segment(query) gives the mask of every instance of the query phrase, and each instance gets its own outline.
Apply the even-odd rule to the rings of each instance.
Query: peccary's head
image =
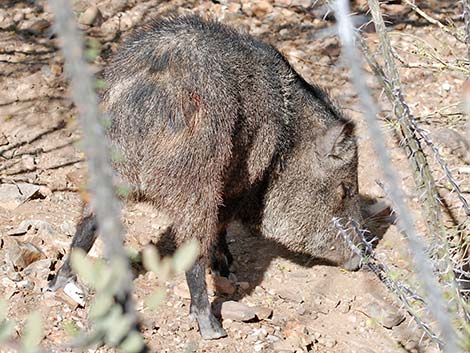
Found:
[[[343,238],[337,236],[338,232],[331,221],[335,217],[342,219],[344,224],[351,218],[361,222],[358,188],[357,165],[358,161],[356,140],[354,134],[354,123],[343,119],[339,119],[315,133],[315,137],[308,136],[296,144],[284,167],[271,181],[266,194],[262,223],[262,230],[265,235],[283,244],[291,250],[308,254],[331,263],[339,265],[351,270],[358,269],[359,259],[352,252]],[[352,239],[356,244],[358,239]]]

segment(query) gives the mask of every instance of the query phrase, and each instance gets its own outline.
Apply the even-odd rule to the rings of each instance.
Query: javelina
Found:
[[[225,227],[232,218],[237,216],[258,224],[263,234],[294,250],[328,260],[351,269],[358,266],[358,262],[336,234],[331,221],[334,216],[359,218],[357,170],[357,149],[353,123],[346,119],[321,89],[306,82],[274,47],[218,23],[191,16],[178,18],[154,20],[138,30],[124,43],[105,73],[108,86],[103,97],[103,107],[112,120],[108,135],[112,146],[123,158],[113,166],[119,176],[131,186],[131,194],[156,206],[172,220],[171,230],[178,243],[194,237],[201,241],[201,258],[186,275],[191,295],[191,313],[197,319],[201,335],[208,340],[225,336],[225,332],[213,314],[208,300],[204,276],[206,264],[213,250],[227,252],[225,241]],[[94,215],[86,215],[78,226],[72,245],[88,251],[94,242],[96,223]],[[67,260],[56,279],[56,287],[71,276]],[[227,263],[213,261],[225,271]]]

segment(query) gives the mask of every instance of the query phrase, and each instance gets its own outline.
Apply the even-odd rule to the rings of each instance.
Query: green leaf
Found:
[[[157,274],[160,270],[161,266],[161,263],[159,254],[157,250],[154,246],[148,246],[143,250],[142,254],[142,258],[144,267],[148,270],[153,272]]]
[[[108,330],[106,334],[106,341],[113,346],[117,346],[127,335],[130,331],[132,326],[132,320],[129,316],[125,315],[121,315],[118,320],[115,320],[111,322]]]
[[[199,242],[195,239],[191,239],[183,244],[175,253],[172,258],[172,267],[175,272],[185,271],[189,269],[194,263],[199,255],[199,251],[200,247]]]
[[[44,336],[43,331],[43,325],[41,316],[39,312],[35,311],[29,315],[26,322],[21,340],[22,347],[23,351],[27,353],[32,352],[37,352],[39,347],[38,346]]]
[[[69,337],[73,337],[77,336],[80,332],[80,331],[76,324],[72,321],[67,321],[62,324],[62,327],[66,333]]]
[[[12,335],[14,327],[14,323],[10,321],[5,320],[2,322],[0,322],[0,343],[6,340]]]
[[[142,259],[141,254],[137,249],[131,246],[127,246],[126,248],[125,246],[125,251],[128,258],[131,263],[141,263]]]
[[[108,86],[106,81],[102,79],[98,79],[95,81],[95,85],[96,89],[100,90],[103,89],[107,88],[107,86]]]
[[[8,308],[7,302],[4,300],[0,300],[0,322],[1,322],[7,318]]]
[[[120,346],[120,347],[124,352],[129,353],[133,353],[140,352],[142,349],[144,345],[144,341],[141,334],[139,332],[133,331],[125,338],[125,339]]]
[[[154,310],[165,300],[166,296],[166,294],[164,290],[160,289],[155,291],[151,294],[151,295],[147,297],[145,301],[148,308],[152,310]]]
[[[74,272],[78,274],[78,275],[86,284],[88,286],[95,288],[95,281],[96,277],[94,273],[95,269],[93,264],[91,260],[87,257],[85,252],[81,249],[77,248],[71,252],[70,258],[71,262],[71,266]]]
[[[100,318],[106,315],[110,310],[114,303],[114,299],[111,293],[105,292],[99,292],[96,296],[91,305],[89,314],[91,319],[95,320]]]

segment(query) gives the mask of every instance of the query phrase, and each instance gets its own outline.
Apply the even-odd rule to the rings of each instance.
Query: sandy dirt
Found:
[[[42,344],[54,351],[67,340],[66,326],[71,324],[80,329],[88,329],[87,307],[78,307],[64,297],[45,292],[47,281],[61,263],[70,243],[80,211],[82,186],[86,179],[86,170],[80,146],[80,132],[76,108],[70,101],[57,39],[52,37],[51,16],[45,0],[36,2],[5,0],[0,4],[0,188],[0,297],[8,302],[9,318],[16,321],[15,332],[20,335],[27,314],[38,309],[45,323],[45,336]],[[201,341],[197,328],[188,318],[189,303],[183,274],[166,283],[159,283],[151,273],[137,272],[134,283],[137,309],[142,318],[144,336],[153,351],[166,352],[384,352],[438,352],[375,275],[365,269],[351,273],[336,267],[318,265],[267,240],[249,234],[237,223],[229,231],[229,246],[236,260],[231,277],[234,294],[212,293],[215,306],[226,299],[273,310],[268,318],[243,322],[227,319],[222,321],[229,337],[214,341]],[[348,73],[340,56],[340,46],[334,34],[334,18],[324,14],[319,6],[309,9],[309,1],[291,1],[283,0],[251,2],[212,1],[96,0],[103,17],[94,19],[92,26],[81,25],[88,37],[101,42],[101,55],[92,63],[98,74],[132,28],[154,16],[175,13],[195,13],[211,16],[257,36],[277,46],[304,78],[325,88],[351,118],[357,122],[360,154],[359,180],[361,195],[372,202],[383,200],[387,196],[375,180],[384,181],[354,91],[348,81]],[[412,111],[425,129],[439,140],[439,129],[451,128],[463,135],[465,121],[459,105],[465,74],[449,67],[438,68],[418,50],[431,47],[444,62],[456,63],[456,58],[465,58],[465,45],[422,19],[397,1],[383,7],[388,16],[392,42],[397,52],[411,67],[400,65],[403,87]],[[416,211],[418,229],[425,231],[418,213],[417,194],[408,166],[408,162],[393,133],[392,111],[376,80],[371,76],[366,79],[381,104],[383,123],[393,161],[412,209]],[[126,244],[140,250],[151,241],[157,242],[163,228],[157,212],[147,205],[131,204],[124,209],[124,222],[128,232]],[[387,264],[404,274],[411,272],[406,242],[395,226],[376,220],[376,230],[381,238],[376,251]],[[449,18],[461,27],[460,8],[451,1],[442,1],[423,9],[441,21]],[[456,176],[468,190],[470,182],[462,157],[445,147],[441,150]],[[144,298],[161,285],[167,293],[166,300],[155,312],[145,308]],[[449,211],[458,221],[462,216],[455,196],[442,187],[440,191],[447,202]],[[27,262],[13,267],[10,260],[24,247],[31,258],[21,259]],[[378,38],[369,24],[365,38],[372,47],[377,47]],[[74,6],[78,14],[84,13],[93,1],[77,0]],[[360,3],[355,5],[357,22],[365,23],[369,20],[360,10]],[[102,254],[102,244],[98,243],[90,254],[95,257]],[[113,352],[111,348],[99,347],[89,352]],[[2,352],[13,351],[8,348],[0,348]]]

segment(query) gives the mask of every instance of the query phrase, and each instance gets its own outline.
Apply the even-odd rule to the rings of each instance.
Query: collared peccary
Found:
[[[353,269],[358,266],[358,258],[353,258],[346,244],[337,237],[332,222],[333,217],[360,219],[357,173],[357,149],[353,123],[344,117],[321,89],[306,82],[273,47],[216,22],[191,16],[154,20],[135,32],[122,46],[105,72],[107,87],[102,100],[103,108],[112,120],[108,135],[112,146],[122,157],[113,165],[119,177],[131,186],[131,196],[152,203],[172,220],[171,232],[178,243],[194,237],[200,241],[202,250],[200,259],[186,275],[191,295],[191,313],[197,319],[201,335],[208,339],[223,337],[225,332],[211,311],[207,295],[204,274],[211,255],[223,253],[231,260],[225,241],[225,227],[232,218],[237,217],[258,226],[262,233],[291,249]],[[96,221],[92,214],[87,214],[79,224],[71,247],[80,247],[88,251],[95,239]],[[53,283],[57,287],[70,277],[68,259]],[[211,264],[226,273],[229,261],[220,260],[220,255]]]

